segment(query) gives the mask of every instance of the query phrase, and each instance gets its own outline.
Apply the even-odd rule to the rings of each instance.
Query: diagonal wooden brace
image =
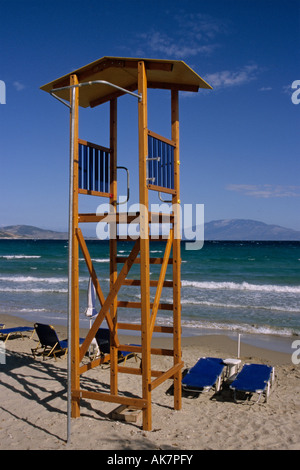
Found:
[[[105,298],[99,283],[89,252],[80,228],[76,229],[76,230],[76,235],[83,255],[89,272],[91,278],[94,286],[101,306],[105,303]],[[112,332],[113,324],[110,316],[108,313],[105,315],[109,327]]]
[[[159,278],[156,292],[155,297],[153,304],[152,312],[150,320],[150,336],[152,337],[153,332],[157,313],[159,307],[161,294],[168,265],[171,249],[173,242],[173,230],[171,228],[169,238],[167,242],[164,255],[161,269]]]
[[[109,319],[108,324],[110,331],[114,334],[114,329],[110,315],[108,313],[110,307],[113,301],[122,285],[132,266],[140,250],[140,240],[138,239],[135,243],[132,250],[116,280],[112,287],[99,312],[98,315],[94,321],[92,326],[80,348],[80,356],[79,360],[81,361],[83,358],[98,330],[104,318]],[[119,347],[119,343],[115,335],[114,340],[115,347]]]

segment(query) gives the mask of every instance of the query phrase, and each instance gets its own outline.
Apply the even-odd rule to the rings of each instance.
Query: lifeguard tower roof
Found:
[[[102,58],[42,86],[41,89],[47,92],[66,87],[70,85],[70,76],[74,74],[78,77],[79,84],[99,80],[111,83],[119,87],[129,91],[133,91],[137,89],[138,77],[138,61],[144,61],[147,74],[148,88],[169,89],[173,89],[185,91],[197,92],[200,88],[209,89],[213,88],[196,73],[183,61],[114,57],[102,57]],[[79,105],[83,107],[94,107],[108,101],[113,98],[123,95],[126,91],[118,90],[109,85],[101,83],[93,86],[88,86],[82,87],[79,98]],[[66,101],[70,100],[70,89],[56,90],[55,94]]]

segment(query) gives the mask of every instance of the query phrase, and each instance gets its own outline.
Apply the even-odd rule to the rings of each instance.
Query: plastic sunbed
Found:
[[[47,324],[35,323],[34,327],[36,332],[39,339],[39,343],[37,347],[32,349],[32,353],[35,359],[36,354],[41,351],[43,358],[53,355],[56,361],[56,356],[58,353],[62,353],[66,354],[68,349],[68,340],[59,340],[56,332],[53,326]],[[81,337],[79,340],[80,344],[85,340]]]
[[[34,328],[30,327],[14,327],[10,328],[1,328],[0,331],[0,337],[2,338],[6,337],[5,338],[4,342],[6,342],[8,339],[10,335],[19,333],[23,337],[22,333],[25,332],[34,332]]]
[[[109,360],[110,348],[110,333],[109,329],[105,328],[99,328],[95,336],[100,352],[101,355],[103,356],[107,355],[107,360]],[[132,352],[126,351],[118,351],[118,362],[126,361],[129,358],[134,356],[136,360],[136,354]]]
[[[218,358],[210,357],[201,357],[198,361],[188,372],[182,380],[182,388],[186,391],[198,392],[205,391],[209,391],[213,387],[215,387],[216,391],[220,391],[221,380],[225,365],[222,359]]]
[[[242,369],[237,375],[236,379],[232,383],[230,387],[234,392],[234,398],[237,402],[236,396],[236,392],[250,393],[250,398],[253,393],[259,394],[257,402],[258,402],[263,394],[265,395],[265,401],[266,403],[270,393],[270,389],[274,381],[274,367],[262,364],[245,364]]]

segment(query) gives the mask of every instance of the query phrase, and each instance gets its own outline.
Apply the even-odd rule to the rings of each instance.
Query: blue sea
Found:
[[[183,334],[226,333],[258,334],[262,337],[270,334],[291,339],[300,333],[300,242],[230,242],[213,241],[205,243],[201,250],[195,251],[186,250],[182,241],[182,320]],[[67,324],[68,257],[68,242],[61,240],[0,240],[0,313],[14,315],[28,320],[60,324]],[[109,287],[109,242],[92,240],[87,243],[103,292],[107,295]],[[80,325],[87,328],[90,320],[84,316],[87,305],[87,290],[89,275],[82,255],[80,254]],[[118,300],[140,301],[139,287],[122,286]],[[139,322],[139,310],[119,308],[118,321]],[[157,324],[172,325],[172,320],[170,311],[158,311]],[[152,257],[163,257],[164,245],[159,242],[153,242],[150,247]],[[123,257],[129,254],[131,245],[127,242],[118,242],[118,254]],[[161,302],[172,302],[172,289],[164,288],[162,293]],[[160,266],[151,265],[151,279],[158,279]],[[139,278],[139,265],[134,265],[128,277]],[[171,279],[171,271],[167,271],[166,279]],[[154,288],[151,292],[153,298],[155,293]]]

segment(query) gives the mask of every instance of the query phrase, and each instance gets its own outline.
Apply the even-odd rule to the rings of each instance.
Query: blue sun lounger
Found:
[[[182,380],[182,386],[183,390],[195,392],[208,391],[213,387],[215,387],[216,391],[220,391],[221,380],[222,376],[225,366],[222,359],[218,358],[210,357],[201,357],[198,361],[188,372]]]
[[[100,354],[104,356],[110,354],[110,330],[106,328],[99,328],[95,336],[100,352]],[[136,354],[132,352],[126,351],[118,351],[118,362],[126,361],[129,358],[134,356],[136,360]]]
[[[68,349],[68,340],[59,340],[56,332],[53,326],[47,324],[35,323],[34,326],[36,332],[39,340],[37,347],[32,349],[32,353],[35,359],[36,354],[41,351],[43,358],[53,355],[56,361],[56,356],[58,353],[62,353],[66,354]],[[80,337],[79,341],[81,345],[85,339],[81,338]]]
[[[1,328],[0,331],[0,338],[5,338],[4,341],[5,342],[7,341],[10,335],[15,334],[19,334],[23,337],[22,333],[25,332],[34,332],[34,328],[30,327],[13,327],[11,328]]]
[[[245,364],[242,369],[237,375],[235,380],[231,383],[230,387],[234,392],[234,398],[237,402],[236,396],[236,392],[243,392],[251,395],[256,392],[259,396],[257,402],[258,402],[263,394],[265,395],[265,402],[267,402],[268,397],[270,393],[270,389],[274,381],[274,377],[275,373],[273,367],[262,364]]]

